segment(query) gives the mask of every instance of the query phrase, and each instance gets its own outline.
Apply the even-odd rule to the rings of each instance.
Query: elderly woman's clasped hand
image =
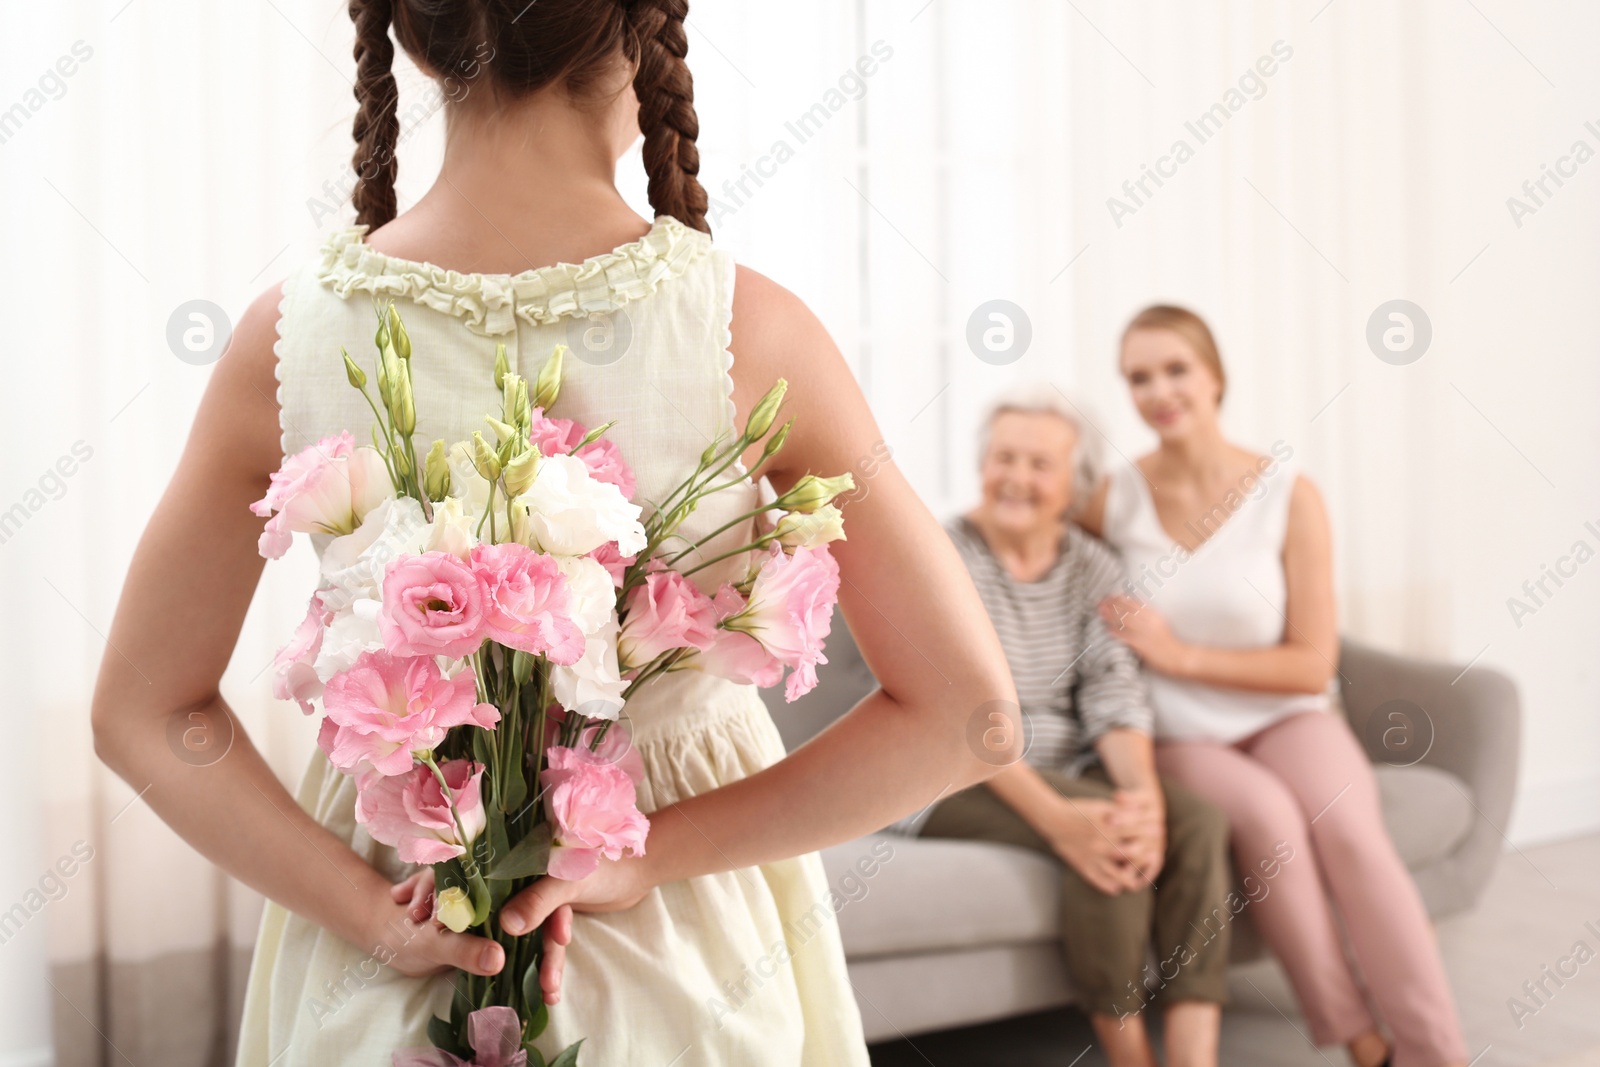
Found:
[[[1161,868],[1165,851],[1165,806],[1159,789],[1118,789],[1112,799],[1062,797],[1044,833],[1056,855],[1103,894],[1111,895],[1140,890],[1153,882]]]

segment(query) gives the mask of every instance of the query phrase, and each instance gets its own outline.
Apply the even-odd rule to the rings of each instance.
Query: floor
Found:
[[[1506,852],[1483,898],[1471,912],[1442,920],[1437,930],[1475,1067],[1600,1067],[1600,835]],[[1065,1009],[873,1046],[872,1063],[879,1067],[1105,1067],[1083,1014]],[[1228,1067],[1343,1067],[1350,1062],[1341,1049],[1312,1047],[1281,970],[1270,960],[1235,968],[1230,975],[1231,1004],[1224,1017],[1219,1061]],[[1570,955],[1562,985],[1545,978],[1550,995],[1531,999],[1522,986]],[[1514,1015],[1513,1005],[1520,1001],[1526,1011]]]

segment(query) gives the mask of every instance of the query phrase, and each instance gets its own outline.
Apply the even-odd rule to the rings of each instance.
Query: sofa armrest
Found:
[[[1481,895],[1504,843],[1518,773],[1520,740],[1520,698],[1513,679],[1491,668],[1419,660],[1382,651],[1348,640],[1341,641],[1339,673],[1344,711],[1374,762],[1403,766],[1419,762],[1449,772],[1466,784],[1477,817],[1473,828],[1456,851],[1440,863],[1450,888],[1436,910],[1442,914],[1470,906]]]

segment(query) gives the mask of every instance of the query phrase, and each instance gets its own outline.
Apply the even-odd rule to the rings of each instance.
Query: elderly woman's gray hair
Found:
[[[1067,514],[1075,515],[1088,501],[1104,472],[1102,438],[1084,404],[1064,393],[1050,381],[1039,381],[1011,387],[992,400],[978,428],[978,454],[980,466],[988,451],[994,422],[1002,413],[1015,412],[1030,414],[1047,413],[1060,417],[1075,430],[1076,444],[1074,449],[1072,501]]]

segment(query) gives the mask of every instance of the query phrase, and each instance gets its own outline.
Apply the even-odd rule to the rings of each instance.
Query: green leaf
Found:
[[[471,1052],[459,1039],[455,1028],[449,1021],[433,1016],[429,1021],[427,1029],[429,1040],[437,1047],[460,1057],[466,1058],[471,1056]]]
[[[546,873],[551,842],[551,831],[548,823],[542,822],[535,826],[503,856],[498,857],[486,876],[492,879],[516,879],[542,875]]]
[[[554,1060],[550,1061],[549,1067],[577,1067],[579,1049],[584,1039],[579,1040],[561,1052]]]
[[[452,977],[452,992],[450,1024],[458,1030],[464,1029],[467,1018],[477,1007],[473,1002],[463,979],[464,975],[458,974]]]
[[[469,878],[470,896],[474,906],[472,926],[480,926],[486,922],[492,910],[492,894],[488,885],[482,875],[477,875]]]
[[[541,1035],[547,1027],[549,1019],[548,1005],[543,1001],[542,991],[539,986],[539,972],[540,956],[536,954],[522,976],[521,987],[525,1009],[530,1014],[525,1028],[527,1039],[534,1039]]]
[[[531,1040],[524,1042],[522,1047],[527,1054],[527,1067],[547,1067],[547,1063],[542,1054],[533,1044]]]
[[[504,811],[514,815],[521,810],[527,795],[526,771],[524,765],[521,730],[511,734],[509,757],[507,764],[503,769],[504,781],[497,784],[497,788],[501,793],[501,806]]]
[[[516,649],[513,654],[513,675],[518,685],[526,685],[531,678],[536,660],[535,656],[521,649]]]
[[[471,728],[473,754],[475,761],[485,767],[493,766],[492,757],[491,738],[489,732],[480,727]]]
[[[486,871],[498,858],[509,854],[510,848],[505,826],[505,815],[494,805],[487,805],[487,832],[474,843],[480,864]],[[497,913],[512,891],[513,883],[509,880],[487,877],[491,895],[491,911]]]

